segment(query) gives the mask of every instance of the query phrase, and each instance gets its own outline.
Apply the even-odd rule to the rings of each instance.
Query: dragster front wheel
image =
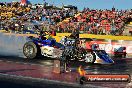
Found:
[[[88,52],[85,56],[85,62],[88,63],[94,63],[96,59],[96,57],[94,53]]]
[[[32,42],[27,42],[26,44],[25,42],[23,49],[23,54],[27,57],[25,58],[32,59],[36,58],[37,54],[37,46]]]

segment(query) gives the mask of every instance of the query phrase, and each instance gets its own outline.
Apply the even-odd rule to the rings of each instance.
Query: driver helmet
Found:
[[[95,44],[95,47],[93,47],[97,50],[99,50],[99,44]]]

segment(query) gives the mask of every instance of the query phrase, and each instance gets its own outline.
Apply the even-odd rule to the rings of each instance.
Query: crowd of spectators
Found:
[[[17,3],[13,5],[11,3],[3,7],[2,5],[0,8],[1,13],[0,11],[1,16],[0,17],[1,25],[1,29],[3,29],[7,31],[22,33],[27,33],[22,31],[28,31],[39,30],[48,31],[52,30],[63,33],[66,32],[71,33],[74,29],[78,29],[80,32],[81,33],[95,34],[99,34],[110,35],[108,34],[115,35],[123,35],[123,31],[125,30],[125,27],[127,19],[132,18],[132,10],[117,10],[114,8],[111,9],[113,10],[101,10],[85,8],[81,12],[74,9],[68,9],[58,8],[54,8],[54,6],[49,7],[51,8],[39,7],[33,8],[30,6],[26,7],[20,6],[20,3]],[[29,22],[31,26],[32,25],[34,26],[32,27],[27,26],[29,27],[28,28],[24,27],[26,24],[29,25]],[[63,20],[67,18],[70,18],[66,21]],[[75,14],[80,14],[76,16],[75,15]]]
[[[75,15],[76,11],[71,9],[66,10],[58,8],[54,8],[54,6],[49,6],[49,8],[40,7],[36,7],[35,9],[30,7],[26,7],[20,6],[20,3],[15,3],[18,5],[15,5],[9,4],[5,6],[5,5],[0,8],[0,15],[1,13],[0,20],[2,21],[1,24],[1,29],[9,30],[13,31],[11,30],[17,31],[19,29],[20,32],[21,30],[23,25],[28,22],[28,23],[32,23],[29,25],[35,25],[40,27],[40,22],[41,24],[42,22],[41,26],[44,26],[42,27],[41,28],[45,29],[49,30],[51,28],[55,28],[53,27],[54,25],[56,29],[57,22],[58,23],[62,21],[66,18],[74,16],[74,13]],[[39,22],[39,24],[33,23],[33,21]],[[37,29],[41,29],[39,28],[37,27]]]
[[[81,13],[79,16],[75,17],[74,16],[71,20],[70,18],[69,24],[62,25],[65,26],[61,28],[66,29],[68,27],[70,27],[68,25],[72,26],[76,24],[77,23],[79,23],[80,28],[79,28],[81,33],[98,34],[104,34],[109,35],[107,34],[118,35],[122,35],[124,30],[125,30],[126,23],[128,19],[132,18],[132,10],[115,10],[114,8],[111,10],[97,10],[85,8]],[[70,29],[72,28],[68,28]]]

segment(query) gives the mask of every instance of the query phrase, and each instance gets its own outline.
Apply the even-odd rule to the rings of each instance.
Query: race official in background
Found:
[[[76,47],[80,42],[79,41],[79,33],[80,27],[78,23],[77,26],[73,27],[75,28],[72,32],[72,34],[68,37],[75,39],[75,43]]]

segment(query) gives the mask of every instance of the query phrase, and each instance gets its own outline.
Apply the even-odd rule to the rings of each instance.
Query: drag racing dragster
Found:
[[[61,43],[55,42],[57,41],[53,38],[47,38],[44,36],[39,36],[38,38],[31,36],[28,37],[28,42],[25,43],[23,49],[23,54],[27,57],[25,58],[32,59],[36,58],[40,56],[44,56],[52,58],[59,58],[61,54],[63,49],[63,45]]]
[[[74,60],[79,61],[83,61],[88,63],[92,63],[109,64],[115,63],[114,62],[104,50],[94,50],[90,49],[92,50],[84,49],[86,48],[81,45],[82,44],[77,44],[77,43],[76,39],[68,37],[66,37],[62,38],[60,42],[55,42],[57,41],[53,38],[47,38],[44,36],[40,36],[39,38],[31,37],[32,36],[28,37],[29,41],[26,43],[25,44],[23,48],[23,52],[26,57],[27,58],[31,59],[36,58],[39,56],[44,56],[52,58],[55,58],[66,59],[70,61]],[[81,39],[78,40],[81,41]]]
[[[107,64],[113,64],[114,62],[110,57],[105,51],[106,50],[102,50],[96,49],[97,48],[98,45],[96,45],[94,46],[94,44],[90,47],[94,47],[94,48],[88,49],[85,48],[85,40],[80,38],[79,41],[79,42],[82,41],[84,42],[82,44],[78,43],[80,44],[76,44],[76,40],[71,38],[65,37],[61,40],[60,44],[61,42],[64,46],[64,50],[62,54],[62,59],[67,59],[72,60],[83,61],[87,63],[92,63]],[[96,47],[95,49],[95,46],[96,46]]]

